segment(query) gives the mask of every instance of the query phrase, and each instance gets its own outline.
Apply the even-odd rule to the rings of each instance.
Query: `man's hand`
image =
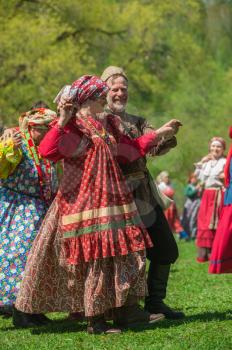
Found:
[[[176,119],[173,119],[171,120],[162,126],[172,127],[175,132],[175,134],[179,131],[179,127],[183,125],[180,121]]]
[[[163,125],[162,127],[156,130],[156,132],[160,138],[160,139],[162,142],[166,142],[166,141],[171,139],[178,131],[180,126],[182,126],[182,124],[179,120],[175,119],[173,119]]]

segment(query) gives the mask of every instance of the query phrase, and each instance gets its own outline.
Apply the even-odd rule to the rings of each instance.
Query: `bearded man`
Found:
[[[185,316],[183,312],[174,310],[164,303],[171,264],[175,262],[178,257],[178,248],[172,233],[163,212],[160,199],[146,165],[146,157],[132,163],[121,166],[123,172],[126,177],[129,184],[133,191],[135,201],[142,220],[146,227],[155,247],[147,249],[147,257],[150,261],[147,283],[148,283],[148,295],[145,300],[145,310],[152,314],[163,313],[167,319],[179,319]],[[123,69],[119,67],[111,66],[104,70],[101,79],[105,81],[110,89],[107,98],[108,107],[106,113],[110,113],[121,117],[121,123],[120,127],[123,127],[125,134],[133,138],[140,136],[149,132],[154,129],[144,118],[126,113],[126,107],[128,99],[128,79]],[[151,154],[154,155],[159,155],[167,153],[170,149],[176,146],[176,139],[174,135],[172,138],[158,145]],[[181,122],[176,120],[172,120],[164,125],[174,127],[177,134]],[[131,317],[129,309],[125,311],[124,315],[120,315],[120,319],[124,318],[124,322],[130,322]],[[134,310],[133,313],[139,313],[139,310]]]

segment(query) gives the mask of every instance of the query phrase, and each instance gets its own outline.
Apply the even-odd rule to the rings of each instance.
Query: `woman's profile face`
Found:
[[[107,96],[104,96],[100,97],[98,99],[94,100],[91,101],[91,110],[94,114],[98,113],[102,113],[104,110],[105,105],[107,104],[106,97]]]
[[[212,143],[210,147],[210,152],[215,159],[220,159],[218,158],[222,157],[224,151],[223,146],[219,143]]]
[[[33,140],[35,144],[35,145],[39,145],[42,140],[46,134],[48,132],[49,128],[45,126],[39,127],[40,126],[36,127],[38,126],[34,127],[34,126],[30,128],[30,133]]]

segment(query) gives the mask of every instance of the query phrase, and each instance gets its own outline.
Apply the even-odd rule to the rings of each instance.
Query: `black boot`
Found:
[[[38,325],[46,325],[52,323],[52,320],[47,317],[43,314],[31,314],[31,317],[32,321]]]
[[[18,328],[26,328],[38,326],[38,321],[37,323],[34,319],[33,321],[33,314],[25,313],[16,309],[17,308],[13,307],[13,325]]]
[[[3,316],[3,318],[8,318],[12,317],[13,311],[13,307],[11,305],[8,305],[0,307],[0,316]]]
[[[180,319],[185,317],[184,312],[176,311],[172,309],[162,301],[165,299],[166,295],[167,284],[170,270],[170,265],[163,265],[155,264],[151,262],[149,267],[147,283],[148,285],[148,295],[145,299],[145,309],[151,313],[160,313],[164,314],[167,319]]]
[[[113,328],[112,326],[108,325],[106,321],[105,320],[103,315],[99,315],[94,317],[89,317],[88,320],[87,332],[90,334],[119,334],[121,333],[121,329],[117,328]]]

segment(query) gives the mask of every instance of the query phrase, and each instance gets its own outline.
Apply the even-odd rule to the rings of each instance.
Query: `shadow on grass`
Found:
[[[166,320],[149,325],[133,326],[129,328],[125,329],[125,331],[141,332],[145,330],[160,329],[167,329],[171,327],[178,327],[184,324],[188,324],[194,322],[204,322],[219,321],[232,320],[232,310],[226,310],[228,311],[220,312],[217,311],[213,312],[207,312],[191,315],[179,320]],[[49,334],[56,333],[60,334],[64,333],[81,332],[86,331],[86,323],[79,323],[74,321],[60,320],[54,320],[51,324],[35,328],[31,328],[30,331],[32,335]],[[23,329],[16,328],[13,326],[5,327],[0,330],[4,331],[18,331]]]
[[[81,332],[86,330],[86,324],[84,323],[79,323],[74,321],[70,321],[61,319],[62,320],[52,320],[52,323],[49,323],[49,325],[44,325],[39,327],[29,328],[20,328],[12,326],[1,328],[1,331],[20,331],[28,329],[31,331],[31,334],[35,334],[56,333],[77,332]]]
[[[132,327],[129,329],[135,332],[140,332],[144,330],[159,329],[167,329],[171,327],[177,327],[182,325],[183,324],[189,324],[193,322],[208,322],[219,321],[232,320],[232,310],[227,310],[223,312],[214,311],[216,312],[207,312],[186,316],[185,318],[177,320],[167,320],[167,319],[161,322],[156,323],[144,326],[138,326]]]

